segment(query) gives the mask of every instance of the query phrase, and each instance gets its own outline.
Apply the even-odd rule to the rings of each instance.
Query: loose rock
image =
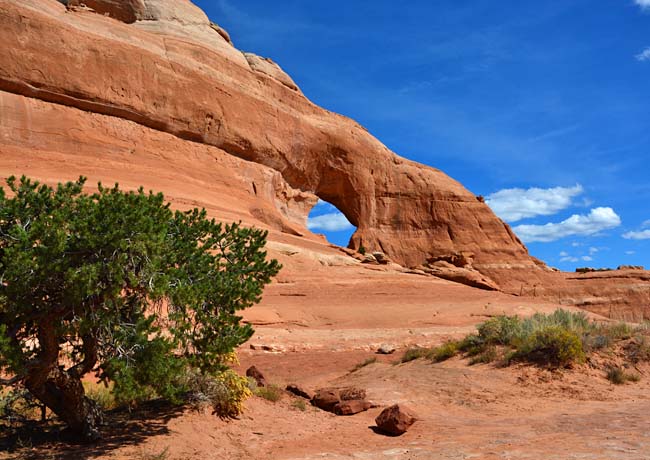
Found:
[[[319,389],[311,400],[311,404],[325,411],[329,412],[333,412],[336,405],[341,402],[339,391],[334,389]]]
[[[392,354],[396,351],[396,347],[392,345],[388,344],[382,344],[377,351],[378,354],[386,354],[384,355]]]
[[[334,407],[334,414],[341,416],[348,416],[357,414],[368,410],[374,406],[370,402],[363,400],[353,400],[351,401],[343,401]]]
[[[405,406],[396,404],[383,410],[375,421],[380,432],[394,436],[398,436],[403,434],[414,424],[417,419],[412,411]]]

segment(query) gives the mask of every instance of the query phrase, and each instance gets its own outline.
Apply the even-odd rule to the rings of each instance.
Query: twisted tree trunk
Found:
[[[55,324],[44,322],[39,327],[38,335],[40,350],[37,360],[31,364],[27,375],[24,381],[26,388],[40,401],[65,422],[73,432],[86,440],[93,441],[101,438],[99,428],[103,423],[103,413],[95,402],[86,397],[79,370],[75,368],[65,372],[58,364],[59,347]],[[86,359],[83,368],[90,364]]]

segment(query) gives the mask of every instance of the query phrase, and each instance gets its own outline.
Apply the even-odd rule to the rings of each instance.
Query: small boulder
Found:
[[[341,416],[347,416],[354,415],[368,410],[374,406],[370,402],[363,400],[354,400],[350,401],[343,401],[337,404],[334,408],[334,414]]]
[[[365,400],[367,396],[366,390],[360,388],[354,387],[348,387],[340,390],[339,392],[340,400],[342,401]]]
[[[386,265],[390,263],[390,260],[384,253],[380,252],[373,252],[373,254],[372,254],[378,263],[381,264]]]
[[[375,421],[379,430],[384,433],[393,436],[399,436],[403,434],[414,424],[417,419],[412,411],[405,406],[396,404],[383,410]]]
[[[362,263],[367,264],[376,264],[378,263],[377,260],[373,255],[368,254],[363,257]]]
[[[258,386],[259,387],[264,387],[268,385],[264,376],[255,366],[251,366],[246,372],[246,376],[251,378],[254,379]]]
[[[312,405],[321,409],[328,412],[333,412],[335,406],[341,402],[339,391],[334,389],[321,389],[317,390],[315,394],[311,400]]]
[[[299,397],[301,397],[309,400],[313,399],[314,395],[312,392],[307,389],[296,384],[289,384],[286,388],[287,391]]]
[[[392,345],[388,344],[382,344],[377,351],[378,354],[383,354],[385,355],[392,354],[396,351],[396,347]]]

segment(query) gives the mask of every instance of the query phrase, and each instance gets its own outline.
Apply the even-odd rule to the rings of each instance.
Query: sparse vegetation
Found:
[[[201,409],[206,406],[212,407],[216,415],[223,418],[233,418],[239,416],[243,411],[243,402],[254,393],[250,389],[248,379],[239,375],[233,371],[228,369],[219,373],[214,377],[195,372],[190,375],[187,382],[189,390],[189,400],[197,409]]]
[[[307,406],[304,400],[300,399],[297,399],[293,401],[292,406],[293,408],[302,412],[306,411],[307,407]]]
[[[555,367],[565,367],[585,361],[587,355],[595,351],[610,348],[613,344],[632,339],[626,346],[626,352],[631,362],[650,361],[650,345],[645,335],[639,334],[648,328],[634,328],[625,323],[601,324],[590,321],[585,313],[559,309],[550,314],[537,314],[525,319],[514,316],[497,316],[479,325],[476,333],[470,334],[458,341],[449,341],[438,347],[430,348],[412,348],[406,351],[400,362],[404,363],[417,359],[426,358],[436,362],[441,362],[459,353],[470,358],[469,365],[499,361],[506,365],[516,362],[527,362]]]
[[[350,372],[354,372],[359,370],[365,367],[375,363],[378,361],[376,357],[371,357],[359,363],[352,368]]]
[[[430,351],[429,359],[430,359],[434,362],[442,362],[447,360],[455,356],[458,351],[458,343],[453,341],[449,341],[438,347],[434,348]]]
[[[263,387],[259,387],[254,391],[255,395],[260,397],[268,401],[273,402],[277,402],[281,400],[284,392],[279,386],[273,384]]]
[[[431,353],[431,349],[426,348],[422,347],[414,347],[406,350],[406,351],[401,359],[401,363],[406,363],[418,359],[429,357]]]
[[[488,364],[493,362],[498,359],[498,355],[496,346],[490,345],[485,350],[480,353],[476,355],[472,356],[469,362],[470,365],[483,364]]]
[[[607,379],[612,383],[617,385],[621,385],[627,382],[637,382],[641,379],[639,375],[626,372],[622,367],[611,367],[607,373]]]

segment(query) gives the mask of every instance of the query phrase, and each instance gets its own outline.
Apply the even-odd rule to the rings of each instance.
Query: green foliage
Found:
[[[276,385],[268,385],[264,387],[257,387],[254,392],[256,396],[258,396],[271,402],[277,402],[283,397],[283,392],[281,388]]]
[[[456,355],[460,348],[459,342],[453,341],[448,341],[438,347],[429,348],[415,347],[407,349],[400,362],[403,363],[409,362],[417,359],[426,358],[437,363],[445,361]]]
[[[431,350],[428,357],[433,361],[437,363],[445,361],[455,356],[458,351],[458,343],[453,341],[448,341],[442,345]]]
[[[418,359],[429,357],[431,353],[431,349],[420,347],[413,347],[406,350],[406,351],[401,359],[401,363],[406,363]]]
[[[574,331],[562,327],[558,325],[548,325],[534,331],[531,335],[524,336],[521,340],[517,347],[517,352],[513,358],[536,362],[548,363],[559,366],[565,366],[575,362],[582,362],[585,358],[582,342],[580,336]]]
[[[469,363],[470,365],[481,364],[488,364],[493,362],[497,360],[498,356],[497,349],[495,345],[486,346],[486,347],[483,351],[475,355],[471,358]]]
[[[267,261],[263,248],[268,233],[234,224],[225,226],[207,218],[205,210],[172,211],[161,194],[122,191],[116,186],[107,189],[100,184],[96,193],[84,194],[85,177],[53,188],[27,179],[7,179],[11,198],[0,188],[0,370],[21,377],[38,371],[38,365],[61,367],[71,378],[78,379],[80,373],[95,371],[106,381],[113,381],[117,401],[132,403],[155,394],[174,399],[184,390],[182,379],[189,369],[196,369],[205,374],[222,374],[227,367],[223,358],[253,335],[252,327],[241,323],[237,312],[259,302],[263,288],[281,268],[277,261]],[[226,386],[236,383],[228,376]],[[234,391],[239,400],[242,392]]]
[[[362,245],[361,245],[358,250],[358,251],[361,255],[365,255],[366,254],[366,250],[364,246]]]
[[[610,338],[622,336],[625,329],[619,326],[612,329],[595,324],[582,312],[572,312],[560,309],[550,314],[537,314],[522,320],[515,316],[497,316],[478,326],[478,334],[470,334],[458,343],[458,350],[473,358],[469,364],[493,362],[498,359],[500,349],[505,348],[505,362],[509,363],[516,359],[558,366],[564,366],[585,360],[585,351],[600,347],[609,346]]]
[[[488,345],[510,345],[513,341],[520,333],[522,326],[521,320],[515,316],[498,316],[485,322],[478,327],[478,333],[481,343]]]

